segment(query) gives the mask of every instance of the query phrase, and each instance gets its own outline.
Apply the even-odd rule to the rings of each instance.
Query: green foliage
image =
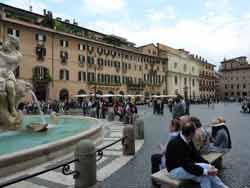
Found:
[[[52,81],[52,77],[50,76],[48,71],[46,71],[44,75],[44,77],[40,78],[40,76],[38,74],[34,73],[33,72],[32,79],[33,83],[47,83],[47,84],[51,82]]]

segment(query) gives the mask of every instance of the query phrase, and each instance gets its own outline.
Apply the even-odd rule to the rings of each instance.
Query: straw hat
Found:
[[[221,117],[217,117],[214,121],[213,119],[211,126],[214,127],[220,126],[224,125],[226,121],[225,121],[224,117],[220,116]]]

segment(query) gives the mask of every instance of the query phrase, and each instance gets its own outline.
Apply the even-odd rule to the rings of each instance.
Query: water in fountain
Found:
[[[40,104],[34,92],[32,91],[31,90],[31,94],[33,98],[35,103],[36,103],[37,106],[40,114],[40,118],[42,122],[42,124],[46,124],[46,122],[43,111],[41,109]]]

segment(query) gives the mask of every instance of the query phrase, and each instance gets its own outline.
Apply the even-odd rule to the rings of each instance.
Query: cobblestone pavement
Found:
[[[249,140],[250,132],[250,114],[244,114],[240,113],[240,105],[235,103],[236,104],[217,104],[209,107],[206,105],[191,105],[191,114],[200,118],[205,126],[206,125],[217,116],[224,116],[227,122],[226,122],[230,130],[232,139],[232,145],[233,149],[224,157],[224,167],[220,172],[220,176],[225,183],[231,188],[250,188],[250,144]],[[168,109],[165,109],[165,113],[164,116],[150,115],[146,115],[144,119],[145,121],[145,142],[143,147],[132,161],[110,177],[104,181],[104,188],[151,188],[150,176],[151,172],[150,159],[151,154],[154,152],[158,144],[166,142],[168,139],[167,127],[171,119],[171,114],[168,113]],[[153,110],[146,107],[142,107],[138,110],[152,111]]]

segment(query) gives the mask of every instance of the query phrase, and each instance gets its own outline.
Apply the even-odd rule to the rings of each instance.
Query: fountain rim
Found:
[[[77,141],[78,140],[83,139],[83,137],[87,137],[91,135],[99,130],[103,128],[103,122],[100,120],[95,118],[82,116],[65,115],[61,115],[60,117],[72,119],[89,119],[93,120],[97,122],[98,123],[93,125],[95,126],[89,128],[89,129],[74,135],[48,143],[36,146],[32,148],[25,149],[20,151],[12,152],[14,153],[0,155],[0,169],[3,164],[5,166],[6,161],[12,161],[12,160],[16,161],[18,158],[30,155],[37,153],[41,153],[46,154],[46,150],[48,153],[51,149],[55,148],[59,148],[63,145],[65,144],[69,144]],[[26,115],[28,116],[33,117],[37,117],[40,115]]]

